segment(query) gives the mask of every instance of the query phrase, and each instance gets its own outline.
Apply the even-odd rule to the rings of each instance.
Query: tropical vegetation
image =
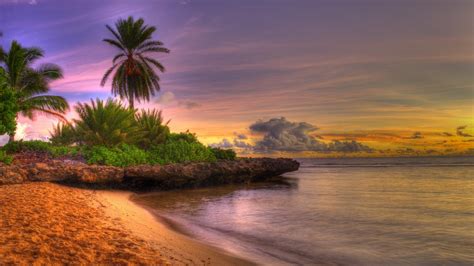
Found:
[[[164,66],[150,55],[169,52],[161,42],[153,39],[155,28],[144,24],[144,19],[119,19],[114,28],[107,26],[114,38],[103,40],[118,49],[119,53],[112,60],[113,65],[105,73],[101,83],[102,87],[112,76],[112,94],[128,101],[128,107],[121,102],[110,98],[106,100],[94,99],[87,103],[78,103],[74,108],[78,117],[68,122],[63,115],[69,108],[67,101],[59,96],[46,95],[49,91],[51,82],[63,77],[61,68],[53,64],[42,64],[35,68],[33,64],[44,55],[40,48],[24,48],[14,40],[7,52],[0,48],[0,134],[10,134],[10,142],[0,149],[0,162],[11,163],[12,159],[11,154],[29,152],[40,153],[54,158],[61,157],[76,157],[91,164],[113,165],[121,167],[144,164],[161,164],[191,162],[212,162],[220,159],[233,160],[237,157],[234,151],[208,147],[200,143],[195,134],[188,132],[172,133],[164,119],[161,111],[153,109],[141,110],[134,109],[134,101],[147,101],[160,90],[158,71],[165,72]],[[61,120],[50,132],[50,141],[14,141],[13,137],[15,133],[17,116],[21,114],[32,119],[36,113],[51,115]]]
[[[16,115],[18,111],[17,101],[15,95],[12,90],[11,90],[3,79],[1,73],[0,74],[0,135],[6,134],[11,135],[15,133],[16,127]],[[3,70],[0,68],[0,72]]]
[[[169,135],[170,133],[169,127],[167,126],[169,122],[163,123],[162,111],[158,111],[154,109],[152,110],[143,110],[135,115],[135,119],[140,129],[141,139],[137,143],[140,147],[144,147],[144,148],[164,143]]]
[[[121,144],[136,144],[141,137],[141,133],[135,118],[136,110],[132,109],[126,108],[119,102],[109,99],[105,101],[98,99],[88,104],[79,103],[75,108],[79,118],[73,120],[75,124],[74,130],[80,143],[88,145],[101,145],[111,147]]]
[[[38,113],[54,116],[64,120],[64,114],[69,108],[67,101],[61,96],[46,95],[49,91],[51,82],[63,77],[62,71],[60,67],[56,65],[47,63],[41,64],[35,68],[32,65],[44,56],[44,52],[40,49],[35,47],[31,48],[22,47],[17,41],[12,41],[9,51],[0,50],[0,83],[3,83],[2,91],[4,91],[2,97],[8,97],[12,100],[9,101],[9,110],[16,110],[15,116],[22,115],[31,119]],[[10,136],[10,140],[13,140],[15,133],[15,127],[10,126],[8,130]]]

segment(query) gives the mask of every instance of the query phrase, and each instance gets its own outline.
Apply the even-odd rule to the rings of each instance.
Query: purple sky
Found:
[[[53,84],[53,93],[64,96],[72,103],[98,97],[107,98],[111,88],[99,86],[101,75],[110,64],[115,51],[100,40],[109,36],[104,25],[112,24],[119,18],[131,15],[144,18],[146,22],[158,28],[156,38],[164,42],[172,53],[159,58],[168,70],[162,77],[162,92],[155,100],[143,106],[163,109],[166,118],[172,119],[171,126],[174,131],[190,130],[196,132],[207,143],[234,138],[235,132],[252,135],[249,125],[261,119],[284,117],[290,121],[311,123],[320,130],[311,132],[334,138],[359,140],[383,148],[393,142],[381,140],[380,134],[395,135],[401,139],[419,131],[428,137],[446,131],[454,133],[457,126],[469,125],[466,130],[474,128],[473,113],[473,64],[474,54],[473,1],[340,1],[240,0],[112,1],[0,0],[0,28],[4,34],[0,44],[6,48],[11,40],[17,40],[26,46],[39,46],[46,51],[45,61],[62,65],[66,78]],[[53,122],[50,118],[39,118],[34,122],[21,119],[25,133],[31,137],[46,136]],[[414,145],[395,142],[395,146],[406,147]],[[455,144],[468,150],[473,146]]]

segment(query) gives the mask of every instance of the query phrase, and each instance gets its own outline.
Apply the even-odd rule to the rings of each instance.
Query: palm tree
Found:
[[[15,93],[17,101],[18,113],[31,119],[38,113],[49,115],[65,120],[63,115],[69,108],[67,101],[61,96],[43,95],[50,91],[49,83],[63,77],[62,71],[59,66],[52,64],[42,64],[35,68],[31,67],[33,63],[44,56],[43,50],[36,48],[24,48],[18,42],[13,41],[8,52],[0,48],[0,74],[7,84]],[[10,134],[10,141],[14,140],[15,131]]]
[[[106,24],[107,29],[111,32],[114,37],[113,39],[104,39],[103,41],[118,49],[119,53],[113,58],[112,65],[105,73],[101,82],[101,86],[105,85],[110,75],[113,73],[112,84],[112,92],[115,96],[119,95],[121,99],[126,98],[129,103],[129,107],[133,109],[135,100],[139,101],[144,100],[149,101],[151,96],[160,90],[159,77],[156,70],[164,72],[165,68],[159,61],[149,56],[153,53],[169,53],[168,49],[163,47],[163,43],[152,39],[152,34],[156,31],[155,27],[145,25],[142,18],[135,21],[133,17],[128,17],[128,20],[120,19],[116,22],[115,29]]]

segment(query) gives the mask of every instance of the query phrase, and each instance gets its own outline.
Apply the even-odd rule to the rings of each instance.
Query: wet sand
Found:
[[[235,257],[220,250],[202,244],[172,230],[158,220],[146,210],[129,200],[132,193],[109,191],[97,191],[75,188],[49,183],[30,183],[28,184],[0,186],[0,264],[32,264],[36,265],[67,264],[85,265],[89,264],[124,265],[247,265],[252,263]]]

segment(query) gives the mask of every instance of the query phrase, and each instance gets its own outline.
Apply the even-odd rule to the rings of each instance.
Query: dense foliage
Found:
[[[103,87],[111,74],[112,76],[112,92],[115,96],[119,96],[128,100],[130,108],[134,109],[134,101],[149,100],[151,96],[160,90],[159,77],[156,71],[164,72],[165,68],[159,61],[149,56],[158,53],[169,53],[168,49],[163,47],[163,43],[152,39],[156,28],[145,24],[142,18],[135,20],[132,16],[125,19],[119,19],[115,25],[115,29],[108,25],[105,27],[113,34],[113,39],[104,39],[103,41],[116,48],[119,52],[112,60],[113,65],[105,72],[101,84]]]
[[[83,150],[83,155],[87,162],[91,164],[99,164],[117,166],[121,167],[144,164],[148,164],[152,165],[159,164],[164,164],[190,162],[211,162],[216,161],[216,158],[209,148],[199,143],[189,143],[180,141],[178,142],[167,142],[167,143],[154,146],[150,149],[144,150],[134,146],[124,144],[116,147],[111,147],[97,146]]]
[[[62,123],[58,123],[53,129],[53,131],[50,131],[50,141],[55,145],[71,145],[77,142],[78,142],[78,138],[76,136],[75,128],[70,124]]]
[[[29,152],[42,153],[47,154],[53,157],[68,156],[77,156],[80,154],[79,147],[63,146],[58,146],[51,143],[37,140],[33,140],[31,141],[13,141],[8,143],[2,147],[0,151],[10,154],[25,152]]]
[[[84,150],[83,154],[86,161],[90,164],[94,164],[109,165],[121,167],[137,165],[144,164],[149,164],[149,155],[146,151],[134,146],[124,144],[119,146],[110,148],[110,147],[99,146],[95,146]]]
[[[234,150],[230,149],[215,148],[211,148],[211,151],[217,159],[224,160],[235,160],[236,158],[236,154]]]
[[[138,124],[139,129],[141,133],[141,137],[136,144],[141,147],[145,148],[164,143],[170,133],[170,131],[167,125],[169,123],[163,124],[162,111],[152,110],[144,110],[136,115],[136,120]]]
[[[235,152],[228,150],[220,150],[208,147],[199,142],[189,142],[181,140],[169,140],[164,143],[153,146],[146,150],[133,145],[122,144],[113,147],[109,147],[101,145],[97,146],[65,146],[55,145],[49,142],[37,141],[14,141],[9,143],[0,149],[1,152],[11,154],[23,152],[28,152],[43,153],[55,158],[64,156],[81,157],[89,164],[96,164],[117,166],[122,167],[145,164],[153,165],[158,164],[163,164],[193,162],[213,162],[219,159],[235,160]]]
[[[122,144],[134,144],[138,142],[142,136],[135,118],[136,111],[125,107],[120,103],[111,99],[104,101],[98,99],[88,104],[79,103],[75,108],[80,118],[74,120],[76,136],[79,142],[90,146],[99,145],[110,147],[116,146]]]
[[[197,143],[199,142],[196,135],[187,131],[188,132],[174,133],[170,133],[167,138],[167,141],[171,142],[175,142],[180,141],[191,143]]]
[[[9,88],[4,82],[2,85],[2,80],[0,80],[0,135],[7,134],[11,135],[15,132],[16,128],[16,115],[18,111],[18,108],[15,93],[11,90]]]
[[[106,71],[101,84],[105,85],[108,78],[112,75],[112,93],[128,100],[129,106],[125,106],[119,101],[109,99],[105,101],[97,99],[87,103],[80,103],[74,108],[79,116],[70,123],[63,116],[69,108],[67,101],[59,96],[44,95],[49,92],[49,83],[63,77],[61,68],[53,64],[41,64],[34,68],[34,64],[43,57],[43,51],[38,48],[25,48],[14,40],[7,52],[0,47],[0,134],[10,134],[10,142],[0,149],[0,162],[11,164],[13,158],[11,154],[29,152],[55,157],[79,157],[91,164],[113,165],[121,167],[144,164],[162,164],[192,162],[212,162],[218,159],[232,160],[236,158],[235,151],[207,147],[200,142],[195,135],[189,132],[179,133],[171,133],[168,124],[164,122],[161,111],[154,110],[143,110],[139,111],[134,108],[134,101],[148,100],[160,89],[158,71],[164,72],[165,68],[160,62],[150,56],[157,53],[169,53],[168,49],[163,47],[163,43],[152,39],[155,28],[144,24],[143,18],[136,20],[131,17],[125,20],[120,18],[114,28],[107,26],[114,38],[103,40],[118,49],[119,53],[112,60],[113,66]],[[19,114],[32,119],[36,112],[58,117],[63,121],[57,124],[50,133],[50,142],[36,141],[13,141],[16,128],[16,119]]]
[[[152,147],[149,151],[150,156],[149,161],[152,164],[167,164],[172,163],[195,162],[211,162],[216,161],[216,158],[210,149],[202,144],[196,142],[192,143],[181,141],[170,141],[166,143]]]
[[[12,163],[13,159],[13,157],[12,156],[7,154],[5,151],[1,150],[0,151],[0,163],[8,164],[8,165]]]

